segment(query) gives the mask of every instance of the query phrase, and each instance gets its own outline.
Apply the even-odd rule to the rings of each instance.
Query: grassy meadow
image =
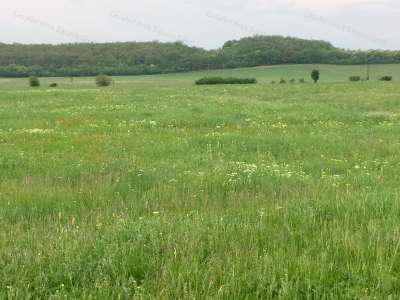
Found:
[[[248,76],[257,78],[260,84],[245,86],[194,86],[193,81],[205,73],[195,73],[115,78],[115,84],[108,88],[96,88],[93,78],[67,79],[42,79],[42,88],[28,88],[26,79],[0,79],[0,299],[350,299],[399,299],[400,290],[400,83],[374,81],[359,83],[345,82],[350,75],[363,75],[364,66],[321,66],[321,83],[270,85],[270,80],[306,78],[310,83],[309,73],[313,66],[285,66],[209,72],[215,75]],[[400,79],[400,66],[371,66],[373,78],[389,74]],[[59,82],[59,88],[48,89],[49,82]]]

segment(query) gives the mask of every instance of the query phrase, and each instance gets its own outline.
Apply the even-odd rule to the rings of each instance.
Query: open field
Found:
[[[194,81],[204,76],[243,77],[257,78],[258,82],[264,84],[274,81],[278,82],[282,77],[288,81],[293,78],[297,80],[302,78],[311,83],[310,73],[315,67],[321,71],[321,82],[347,82],[350,76],[355,75],[366,77],[367,67],[363,65],[354,66],[318,65],[280,65],[278,66],[271,66],[251,68],[220,70],[159,75],[143,76],[127,76],[114,77],[115,82],[119,87],[134,88],[132,87],[140,88],[144,85],[170,86],[185,85],[193,85]],[[44,88],[47,88],[50,83],[55,82],[59,84],[63,88],[70,88],[74,89],[81,88],[95,88],[93,78],[83,77],[81,78],[74,78],[72,82],[69,78],[45,78],[41,80]],[[370,65],[371,80],[375,81],[383,76],[388,75],[393,76],[394,80],[400,80],[400,65]],[[5,89],[18,89],[27,88],[27,78],[15,79],[5,79],[0,78],[0,88]]]
[[[399,299],[400,290],[400,83],[371,81],[362,83],[341,82],[365,68],[320,66],[323,83],[272,85],[266,83],[281,78],[309,78],[310,65],[266,68],[211,72],[215,74],[258,77],[260,84],[245,86],[195,86],[192,82],[204,73],[117,78],[114,87],[98,89],[91,79],[44,79],[40,89],[28,89],[26,79],[0,79],[0,299],[73,298],[97,299],[124,298],[131,299]],[[400,66],[373,66],[372,74],[400,76]],[[44,85],[54,81],[61,83],[60,89],[49,89]]]

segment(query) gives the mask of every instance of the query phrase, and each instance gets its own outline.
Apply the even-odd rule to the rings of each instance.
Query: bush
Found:
[[[319,70],[315,69],[311,72],[311,77],[315,84],[316,83],[318,82],[320,78],[320,74]]]
[[[52,83],[48,86],[51,87],[56,87],[59,85],[56,83]]]
[[[361,76],[350,76],[349,79],[349,81],[354,82],[362,81],[361,80]]]
[[[295,83],[295,79],[291,79],[290,82],[291,83]]]
[[[219,77],[205,77],[195,81],[196,85],[207,85],[226,84],[253,84],[257,83],[257,80],[253,78],[235,78],[231,77],[227,78]]]
[[[305,79],[304,78],[300,78],[302,79],[299,79],[299,83],[305,83]]]
[[[36,76],[32,76],[30,77],[29,78],[29,83],[30,87],[38,87],[40,86],[40,82],[39,80]]]
[[[200,79],[199,79],[194,83],[197,85],[205,85],[210,84],[208,85],[217,84],[224,84],[224,79],[221,77],[204,77]]]
[[[96,85],[100,87],[110,86],[112,82],[111,78],[105,75],[98,75],[96,78]]]
[[[280,80],[280,84],[285,84],[286,83],[285,79],[281,78]]]
[[[275,81],[271,81],[271,84],[276,84],[276,82]]]
[[[393,77],[391,76],[384,76],[380,78],[380,81],[392,81],[393,79]]]

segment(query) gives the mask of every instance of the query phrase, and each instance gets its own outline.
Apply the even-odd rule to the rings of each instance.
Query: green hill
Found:
[[[191,72],[183,74],[167,74],[151,76],[145,76],[131,77],[130,81],[135,82],[141,82],[168,81],[175,84],[179,81],[184,82],[191,83],[198,78],[206,76],[239,77],[243,78],[248,77],[256,77],[259,83],[269,83],[272,81],[279,81],[282,77],[286,80],[295,79],[297,80],[302,78],[311,83],[310,73],[314,69],[319,69],[321,73],[321,82],[339,82],[348,81],[350,76],[355,75],[366,77],[367,71],[367,65],[339,65],[317,64],[304,64],[302,65],[287,65],[265,66],[246,68],[215,70],[195,72]],[[400,79],[400,64],[381,64],[377,65],[370,65],[370,80],[377,80],[383,76],[388,75],[393,76],[394,80]]]
[[[110,75],[142,75],[172,73],[214,69],[241,68],[268,65],[295,64],[377,64],[400,63],[400,51],[353,51],[336,48],[328,42],[277,36],[255,36],[226,42],[220,49],[208,50],[188,46],[182,43],[138,42],[91,44],[35,45],[9,44],[0,44],[0,77],[23,77],[34,75],[43,77],[50,76],[92,76],[102,73]]]
[[[321,83],[328,82],[344,82],[348,81],[350,76],[357,75],[364,77],[366,76],[366,65],[331,65],[319,64],[317,65],[290,65],[268,66],[247,68],[216,70],[154,75],[130,76],[122,76],[114,77],[115,86],[122,87],[127,87],[147,85],[162,85],[166,86],[193,85],[195,80],[207,76],[238,77],[242,78],[249,77],[255,77],[260,84],[269,84],[272,80],[277,82],[282,78],[288,81],[293,78],[297,80],[304,78],[307,82],[311,82],[310,74],[312,69],[319,69],[321,73]],[[48,78],[41,78],[42,88],[47,88],[49,84],[55,82],[59,84],[59,88],[95,88],[94,77],[82,77],[73,79],[58,77],[50,77]],[[400,64],[382,64],[380,65],[370,65],[370,73],[372,81],[376,81],[381,77],[386,75],[393,76],[395,81],[400,79]],[[28,87],[26,78],[0,78],[0,88],[19,88]]]

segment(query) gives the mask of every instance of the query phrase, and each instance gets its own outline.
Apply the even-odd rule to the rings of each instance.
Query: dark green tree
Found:
[[[319,81],[320,77],[320,71],[316,69],[314,69],[311,73],[311,77],[315,84],[316,83]]]

